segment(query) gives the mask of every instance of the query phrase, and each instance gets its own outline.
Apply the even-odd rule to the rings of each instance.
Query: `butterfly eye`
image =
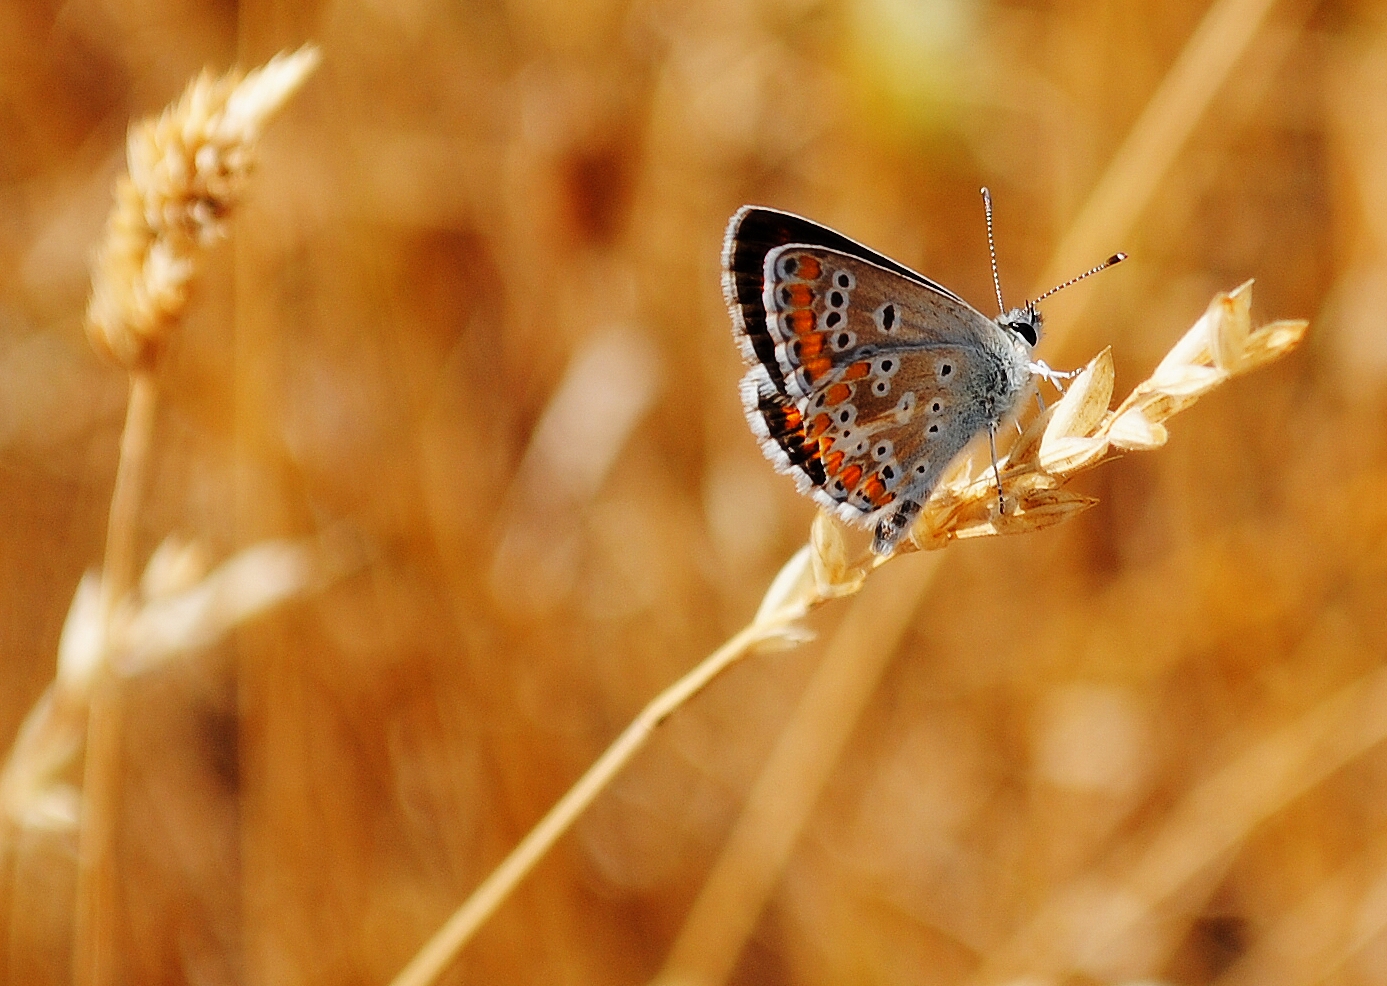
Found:
[[[1037,345],[1043,322],[1042,314],[1035,309],[1033,301],[1022,308],[1014,309],[996,319],[998,326],[1015,334],[1030,347]],[[1103,269],[1100,265],[1094,272]]]

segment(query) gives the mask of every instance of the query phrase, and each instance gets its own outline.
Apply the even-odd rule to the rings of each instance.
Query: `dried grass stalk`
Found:
[[[1251,281],[1219,295],[1146,381],[1114,410],[1109,410],[1114,374],[1110,349],[1099,353],[1081,372],[1062,399],[1033,421],[1000,464],[1007,511],[998,513],[996,483],[990,465],[975,477],[970,463],[963,463],[934,493],[897,553],[885,556],[849,551],[849,530],[821,511],[812,525],[810,543],[797,551],[774,579],[751,624],[654,699],[393,980],[392,986],[426,986],[436,981],[477,930],[644,743],[655,727],[736,661],[757,648],[793,646],[813,637],[802,618],[828,600],[858,593],[873,570],[904,552],[942,548],[952,540],[1039,530],[1077,515],[1097,501],[1060,488],[1073,476],[1118,453],[1160,447],[1166,440],[1164,421],[1222,383],[1295,349],[1309,325],[1304,321],[1278,321],[1253,332],[1250,327]]]
[[[267,122],[321,60],[315,46],[305,46],[243,76],[236,71],[216,78],[204,70],[164,114],[133,126],[127,140],[128,173],[116,182],[114,207],[95,257],[86,329],[94,348],[130,372],[130,391],[100,579],[83,579],[63,633],[58,676],[25,721],[0,777],[0,806],[5,836],[22,827],[70,828],[80,823],[73,977],[79,983],[108,983],[114,980],[115,875],[114,833],[119,791],[122,677],[217,638],[234,624],[309,587],[314,558],[300,547],[260,548],[191,585],[188,565],[170,582],[168,552],[155,555],[143,593],[132,592],[135,534],[158,402],[157,359],[183,310],[203,251],[226,235],[228,218],[245,189],[256,158],[256,144]],[[80,797],[69,778],[70,768],[85,742],[85,759]],[[164,592],[176,582],[182,593]]]

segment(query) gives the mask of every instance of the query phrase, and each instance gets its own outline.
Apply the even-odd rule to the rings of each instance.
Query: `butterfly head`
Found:
[[[1043,327],[1043,317],[1032,302],[1028,302],[1024,307],[1013,309],[997,318],[997,324],[1002,328],[1014,334],[1029,347],[1034,348],[1038,343]]]

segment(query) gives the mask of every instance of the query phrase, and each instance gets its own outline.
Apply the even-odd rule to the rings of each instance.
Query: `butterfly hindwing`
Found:
[[[921,348],[899,349],[856,360],[834,371],[826,384],[798,402],[806,445],[812,445],[827,479],[815,497],[846,520],[867,524],[897,501],[926,499],[951,460],[989,423],[984,407],[971,396],[988,383],[975,355],[960,347],[939,344]]]

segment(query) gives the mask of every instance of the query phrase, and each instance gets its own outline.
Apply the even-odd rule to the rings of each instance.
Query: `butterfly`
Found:
[[[942,285],[836,231],[798,215],[759,206],[744,206],[731,217],[724,242],[722,284],[737,344],[748,367],[739,387],[746,418],[764,453],[778,471],[792,475],[799,489],[845,522],[874,529],[873,552],[889,554],[908,531],[951,461],[980,433],[988,432],[996,472],[995,434],[1000,424],[1014,414],[1037,376],[1057,382],[1067,377],[1032,358],[1044,324],[1035,304],[1064,287],[1126,259],[1121,253],[1019,308],[1004,308],[996,267],[990,195],[983,189],[999,316],[990,319]],[[1005,511],[998,471],[999,510]]]

